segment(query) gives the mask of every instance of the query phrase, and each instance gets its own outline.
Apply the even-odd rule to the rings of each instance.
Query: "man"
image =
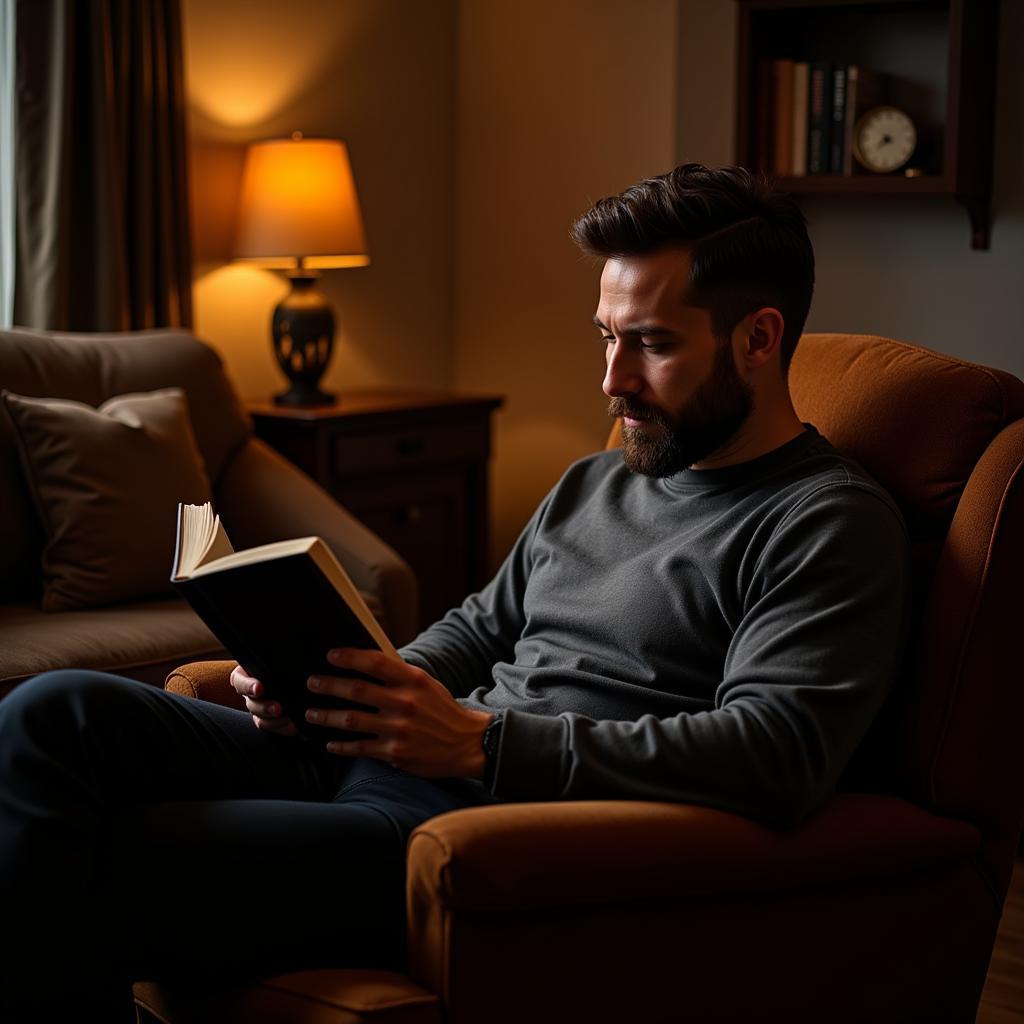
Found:
[[[0,705],[0,886],[12,933],[27,936],[7,999],[27,1017],[40,950],[61,952],[95,1007],[126,1009],[127,977],[172,971],[185,943],[190,963],[262,971],[328,963],[402,963],[404,843],[413,827],[441,811],[502,800],[552,800],[616,797],[700,802],[789,827],[825,799],[884,698],[900,657],[907,573],[906,534],[892,499],[793,413],[785,378],[813,290],[813,252],[798,208],[741,169],[687,165],[596,204],[573,227],[578,244],[604,261],[596,323],[606,355],[605,391],[623,424],[623,448],[578,461],[544,500],[493,581],[402,650],[404,665],[365,651],[331,652],[337,674],[308,680],[311,692],[349,697],[371,710],[310,712],[319,724],[363,732],[368,738],[318,745],[300,740],[257,681],[236,668],[231,681],[256,719],[97,673],[53,673],[24,685]],[[234,885],[214,870],[153,879],[154,865],[178,860],[219,863]],[[47,911],[68,923],[57,935],[44,929]],[[383,687],[350,677],[353,671],[376,677]],[[131,910],[136,899],[147,907],[142,921]]]

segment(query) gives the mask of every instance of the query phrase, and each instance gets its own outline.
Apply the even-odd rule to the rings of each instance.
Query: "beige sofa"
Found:
[[[95,406],[116,395],[174,386],[186,392],[192,425],[213,491],[214,502],[238,548],[312,533],[324,537],[363,592],[373,598],[389,633],[398,644],[412,637],[416,613],[415,579],[406,563],[303,473],[252,436],[250,422],[214,351],[184,330],[159,330],[102,335],[16,330],[0,331],[0,387],[21,395],[71,399]],[[0,697],[22,680],[45,670],[69,667],[108,670],[157,684],[181,662],[226,656],[220,644],[182,601],[171,596],[111,606],[54,612],[42,612],[39,597],[42,584],[40,556],[46,539],[19,461],[10,425],[0,416]]]

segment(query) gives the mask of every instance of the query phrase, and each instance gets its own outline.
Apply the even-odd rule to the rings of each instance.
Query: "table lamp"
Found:
[[[289,406],[331,405],[336,398],[318,387],[333,351],[334,315],[330,303],[316,287],[319,270],[368,265],[369,259],[357,194],[345,143],[331,139],[306,139],[298,131],[289,138],[257,142],[248,147],[243,174],[235,257],[275,269],[288,269],[292,290],[274,309],[272,321],[273,348],[278,364],[291,383],[289,390],[274,397],[274,404]]]

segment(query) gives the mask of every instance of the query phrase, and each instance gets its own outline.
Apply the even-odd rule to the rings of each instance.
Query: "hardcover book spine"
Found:
[[[773,62],[774,101],[773,170],[778,176],[788,176],[792,174],[794,60],[786,59],[778,59]]]
[[[852,148],[853,130],[858,104],[859,66],[850,64],[847,68],[846,83],[846,101],[843,125],[843,151],[842,174],[851,176],[853,172],[853,157]]]
[[[799,62],[794,65],[792,116],[793,131],[792,150],[792,175],[803,176],[807,173],[807,138],[809,67],[808,62]]]
[[[836,174],[843,174],[844,160],[844,128],[846,115],[847,81],[847,65],[834,65],[832,73],[831,118],[829,134],[829,172]]]
[[[809,67],[809,94],[807,136],[807,174],[823,174],[828,172],[828,163],[829,127],[831,111],[826,107],[828,84],[830,77],[830,68],[828,64],[812,63]]]

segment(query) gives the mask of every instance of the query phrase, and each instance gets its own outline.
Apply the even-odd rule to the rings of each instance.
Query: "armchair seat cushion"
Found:
[[[188,1021],[192,1024],[245,1022],[251,1024],[287,1021],[296,1024],[441,1024],[439,998],[398,973],[369,969],[338,969],[296,972],[273,977],[255,986],[209,992],[176,985],[137,983],[134,990],[137,1004],[161,1021]]]
[[[39,673],[72,665],[78,668],[114,672],[158,684],[185,658],[224,658],[224,649],[183,601],[173,598],[88,609],[44,614],[36,603],[0,604],[0,697],[11,689],[16,683]]]

